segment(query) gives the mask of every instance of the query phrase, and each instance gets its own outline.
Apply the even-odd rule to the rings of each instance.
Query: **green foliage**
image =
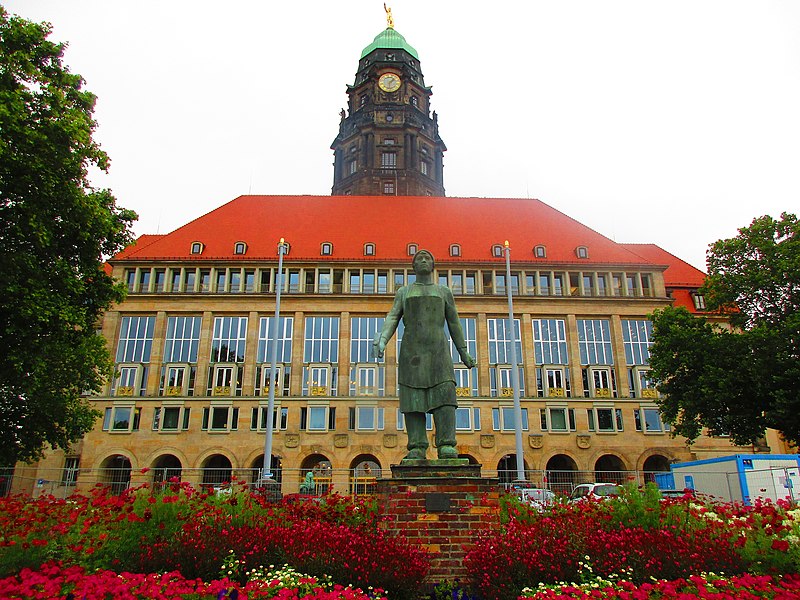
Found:
[[[91,189],[87,177],[89,167],[108,169],[108,157],[91,138],[96,125],[92,117],[96,97],[83,89],[83,79],[62,65],[63,45],[49,41],[50,26],[11,16],[0,6],[0,273],[0,313],[4,316],[0,339],[3,354],[0,364],[0,421],[5,425],[0,445],[0,464],[13,465],[16,461],[35,459],[46,446],[66,448],[94,425],[97,414],[81,396],[100,390],[113,365],[104,344],[94,331],[99,315],[113,302],[123,299],[123,289],[103,271],[103,257],[115,253],[131,242],[129,227],[136,214],[117,207],[110,191]]]
[[[800,274],[800,224],[794,215],[784,213],[779,221],[767,216],[756,218],[749,227],[741,228],[737,237],[712,243],[708,253],[709,275],[702,289],[709,310],[722,312],[735,328],[733,332],[702,318],[695,318],[683,308],[669,308],[653,313],[654,339],[650,359],[651,371],[663,396],[659,402],[663,417],[673,425],[673,433],[694,441],[706,427],[710,434],[730,434],[732,441],[743,445],[756,443],[767,427],[777,429],[789,441],[800,442]]]

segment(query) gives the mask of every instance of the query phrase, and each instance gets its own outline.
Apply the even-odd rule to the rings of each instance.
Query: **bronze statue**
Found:
[[[428,446],[426,431],[426,413],[432,413],[434,419],[437,451],[440,459],[458,458],[455,436],[455,417],[457,405],[454,371],[449,347],[444,330],[445,323],[464,364],[469,368],[475,367],[475,362],[468,352],[451,290],[433,282],[434,258],[428,250],[421,250],[414,255],[412,263],[416,278],[415,282],[398,290],[392,308],[386,317],[383,329],[374,340],[375,355],[381,358],[402,317],[405,328],[398,359],[399,373],[399,394],[400,410],[404,414],[408,440],[408,453],[404,460],[425,460]]]

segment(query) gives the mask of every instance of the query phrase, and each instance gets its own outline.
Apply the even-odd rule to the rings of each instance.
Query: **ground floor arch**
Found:
[[[356,495],[363,495],[375,493],[376,479],[381,476],[382,468],[380,462],[374,455],[368,454],[360,454],[353,459],[350,464],[350,493]]]
[[[507,454],[500,459],[497,466],[498,477],[502,486],[508,487],[512,486],[512,482],[518,479],[517,464],[517,454]],[[526,473],[529,471],[529,466],[523,459],[523,468]]]
[[[655,477],[657,473],[665,472],[669,472],[671,463],[670,459],[663,455],[659,454],[653,454],[644,461],[642,468],[645,482],[655,482]]]
[[[229,458],[221,454],[212,454],[205,459],[201,464],[202,474],[202,486],[217,487],[232,481],[232,465]]]
[[[154,460],[151,467],[153,487],[155,489],[161,489],[170,483],[177,483],[181,481],[183,466],[179,458],[172,454],[163,454]]]
[[[319,494],[327,493],[330,489],[332,481],[332,464],[330,459],[326,455],[319,453],[314,453],[302,459],[299,475],[301,487],[301,492]],[[313,485],[313,488],[303,487]]]
[[[596,461],[594,466],[595,482],[603,482],[614,483],[620,485],[624,483],[627,475],[624,463],[621,458],[613,454],[606,454],[599,457]]]
[[[556,493],[568,495],[577,483],[578,468],[576,463],[573,458],[565,454],[556,454],[548,460],[545,467],[544,486]]]
[[[466,459],[468,460],[468,464],[473,465],[481,464],[480,463],[480,461],[474,456],[470,454],[459,454],[458,458],[462,459]]]
[[[103,460],[100,465],[100,478],[101,482],[109,486],[111,493],[115,495],[120,494],[130,487],[131,479],[131,462],[128,457],[120,454],[114,454]]]

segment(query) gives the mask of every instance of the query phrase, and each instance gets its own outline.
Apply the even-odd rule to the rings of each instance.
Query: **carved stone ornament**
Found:
[[[393,448],[397,447],[397,434],[383,434],[383,446],[386,448]]]
[[[289,433],[284,436],[285,444],[286,448],[295,448],[299,446],[299,440],[300,438],[299,434],[293,433]]]
[[[334,434],[334,447],[339,448],[346,448],[349,443],[349,438],[348,434]]]
[[[495,440],[494,435],[490,434],[484,434],[480,436],[481,447],[486,449],[495,447]]]
[[[541,434],[531,434],[528,436],[529,440],[529,446],[533,449],[541,449],[543,446],[543,442],[544,436]]]
[[[586,449],[590,448],[591,444],[591,435],[587,434],[578,434],[576,437],[576,441],[578,448],[582,449]]]

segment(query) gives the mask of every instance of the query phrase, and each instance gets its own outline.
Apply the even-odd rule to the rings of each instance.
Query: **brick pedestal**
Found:
[[[499,479],[480,477],[480,465],[468,464],[466,459],[407,461],[400,465],[391,465],[393,479],[378,479],[377,492],[387,531],[401,535],[428,551],[432,564],[427,583],[434,584],[445,580],[466,579],[463,559],[474,543],[475,536],[482,531],[499,529]]]

